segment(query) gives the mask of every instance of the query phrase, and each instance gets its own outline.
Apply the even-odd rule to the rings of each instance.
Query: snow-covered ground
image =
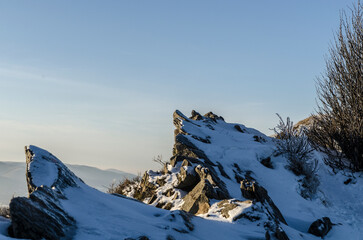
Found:
[[[226,185],[231,197],[242,201],[246,200],[241,196],[240,185],[234,178],[236,169],[235,164],[245,173],[249,171],[254,179],[267,190],[269,195],[281,212],[288,225],[282,225],[288,236],[294,236],[294,239],[316,239],[313,235],[307,233],[310,225],[313,221],[323,217],[329,217],[334,224],[333,228],[324,239],[346,239],[346,235],[353,240],[363,240],[363,173],[352,174],[341,172],[337,174],[333,174],[330,168],[324,164],[323,155],[318,152],[313,152],[313,158],[317,159],[319,165],[317,174],[320,182],[317,194],[311,199],[305,199],[300,194],[302,176],[297,176],[287,169],[287,159],[282,156],[274,156],[275,146],[275,140],[254,129],[248,128],[241,124],[230,124],[218,119],[216,125],[208,121],[191,119],[178,112],[185,138],[186,138],[199,149],[215,164],[221,163],[225,172],[230,177],[219,176]],[[165,178],[166,184],[157,189],[157,197],[163,201],[173,201],[173,210],[180,209],[184,202],[178,198],[174,199],[166,197],[163,193],[168,189],[173,188],[178,181],[177,176],[182,162],[178,162],[175,167],[169,166],[169,172]],[[216,202],[212,205],[208,213],[199,216],[209,219],[221,221],[231,221],[232,217],[225,219],[221,217]],[[149,171],[150,181],[155,183],[159,179],[164,179],[165,174],[158,172]],[[261,159],[270,157],[274,169],[268,168],[261,164]],[[241,204],[235,211],[247,211],[249,206]],[[182,190],[175,189],[182,197],[186,195]],[[354,180],[348,184],[343,184],[349,177]],[[197,139],[208,139],[211,143],[206,143]],[[183,167],[189,170],[194,168],[196,163],[189,167]],[[245,133],[236,130],[236,125]],[[215,171],[219,173],[219,169],[215,166]],[[159,201],[154,201],[154,206]]]
[[[280,225],[291,240],[316,240],[321,239],[306,232],[313,221],[323,217],[329,217],[334,224],[332,229],[324,239],[329,240],[363,240],[363,176],[358,174],[339,173],[334,175],[329,168],[324,164],[321,153],[314,152],[314,156],[319,162],[318,176],[321,182],[316,196],[311,199],[305,199],[299,194],[301,177],[296,176],[286,168],[287,162],[283,156],[274,157],[275,144],[274,140],[255,130],[242,125],[238,125],[243,132],[236,130],[235,125],[218,120],[212,127],[208,126],[212,123],[190,120],[182,122],[184,131],[188,133],[185,137],[208,156],[209,160],[216,164],[220,162],[229,178],[220,175],[232,198],[228,201],[238,201],[239,207],[230,212],[231,217],[225,220],[221,217],[216,203],[212,202],[208,214],[202,214],[191,219],[192,229],[186,222],[178,210],[183,203],[183,199],[176,199],[172,211],[160,209],[125,197],[116,196],[104,193],[77,180],[77,187],[70,186],[61,190],[67,199],[60,199],[61,207],[77,221],[77,231],[73,239],[80,240],[105,239],[137,239],[142,236],[146,236],[150,239],[249,239],[265,239],[265,230],[263,226],[245,219],[233,220],[232,216],[251,210],[252,203],[242,197],[240,187],[234,178],[237,163],[242,172],[250,171],[251,176],[262,186],[267,190],[269,195],[281,212],[287,223]],[[47,163],[39,162],[35,167],[46,166],[38,169],[36,182],[37,186],[44,185],[52,186],[57,177],[54,170],[57,166]],[[176,180],[175,169],[181,165],[177,163],[176,168],[169,167],[170,173],[163,188],[173,188]],[[9,224],[8,220],[0,218],[0,239],[6,239],[6,228]],[[260,161],[270,156],[274,169],[265,167]],[[47,154],[35,147],[31,147],[36,156]],[[151,180],[158,178],[162,173],[149,172]],[[198,138],[210,139],[210,144],[198,140]],[[353,178],[352,182],[348,184],[343,183],[349,178]],[[53,164],[63,164],[58,162],[54,159]],[[215,171],[221,173],[216,166]]]

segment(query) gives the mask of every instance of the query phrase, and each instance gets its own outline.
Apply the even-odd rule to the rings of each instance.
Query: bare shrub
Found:
[[[293,123],[288,116],[286,124],[278,113],[277,115],[280,121],[278,125],[274,129],[277,138],[276,145],[276,155],[283,155],[287,158],[288,162],[288,167],[294,174],[298,176],[303,175],[302,185],[303,189],[301,195],[306,198],[311,198],[315,194],[320,183],[318,178],[316,174],[317,170],[318,164],[317,160],[312,158],[312,151],[313,149],[305,133],[305,128],[295,129]]]
[[[0,216],[7,218],[10,218],[10,210],[8,206],[0,206]]]
[[[298,130],[293,127],[293,123],[288,116],[286,123],[283,120],[280,115],[277,114],[280,120],[278,125],[274,129],[277,139],[279,139],[276,144],[277,148],[276,152],[278,156],[279,155],[283,155],[287,157],[289,164],[289,168],[297,175],[309,175],[315,173],[317,166],[317,162],[312,160],[312,148],[308,139],[305,133],[304,129]]]
[[[161,165],[162,167],[159,171],[164,174],[168,173],[168,164],[165,160],[164,162],[162,155],[158,155],[157,157],[153,157],[152,161],[157,163]]]
[[[301,186],[302,188],[300,192],[301,196],[307,199],[308,197],[309,199],[313,198],[313,197],[317,191],[320,184],[320,182],[316,174],[310,174],[312,175],[304,176],[303,180],[302,178],[302,182]]]
[[[345,12],[343,12],[340,19],[340,26],[335,35],[335,40],[329,51],[329,57],[326,61],[326,69],[322,77],[317,79],[317,91],[319,103],[317,113],[314,117],[314,125],[307,134],[316,147],[327,154],[326,163],[334,169],[350,169],[354,171],[363,171],[363,56],[363,6],[359,3],[351,9],[351,14],[348,18]]]
[[[139,174],[135,177],[131,179],[125,178],[121,181],[117,183],[115,182],[111,183],[107,191],[108,193],[112,194],[117,193],[115,194],[128,195],[126,194],[132,190],[132,189],[137,187],[141,180],[141,173],[137,173]]]
[[[163,159],[162,155],[158,155],[157,157],[153,157],[153,159],[152,160],[157,163],[161,165],[163,168],[166,164],[166,162],[161,159]]]

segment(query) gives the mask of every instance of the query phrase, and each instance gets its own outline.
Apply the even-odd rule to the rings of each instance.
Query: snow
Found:
[[[9,240],[14,238],[7,237],[7,230],[10,225],[10,220],[5,218],[1,216],[0,217],[0,239],[3,240]]]
[[[196,146],[204,152],[213,163],[220,163],[230,179],[221,176],[232,198],[227,201],[237,203],[237,207],[229,211],[229,217],[224,219],[217,201],[212,201],[209,213],[197,216],[192,219],[195,228],[192,232],[184,225],[184,221],[177,211],[183,204],[182,198],[187,193],[174,188],[177,171],[181,166],[180,161],[175,168],[168,166],[171,173],[164,179],[165,184],[158,189],[157,198],[166,202],[173,201],[174,206],[171,211],[156,208],[152,206],[125,198],[103,193],[82,183],[77,187],[65,188],[64,193],[67,199],[60,200],[63,207],[76,221],[78,229],[74,240],[137,238],[144,235],[151,239],[165,239],[169,235],[177,239],[265,239],[265,230],[263,226],[264,217],[261,213],[261,220],[254,222],[244,218],[234,220],[242,213],[259,214],[259,203],[251,203],[242,197],[239,184],[234,178],[235,164],[245,173],[251,170],[251,175],[262,186],[267,190],[269,195],[279,209],[289,225],[280,225],[292,240],[314,240],[321,239],[306,232],[312,222],[323,217],[329,217],[334,225],[324,240],[363,240],[363,176],[356,174],[340,173],[332,174],[329,168],[323,162],[323,154],[314,151],[314,156],[319,162],[318,174],[320,181],[319,190],[314,199],[305,199],[299,194],[301,177],[296,176],[286,168],[287,162],[283,156],[274,157],[275,144],[273,139],[257,131],[238,124],[246,133],[241,133],[234,128],[235,124],[230,124],[217,119],[217,124],[212,124],[214,131],[207,125],[212,123],[189,120],[181,122],[183,130],[188,133],[185,137]],[[36,184],[51,186],[54,182],[57,176],[55,165],[60,163],[55,157],[46,153],[36,150],[36,157],[44,156],[48,157],[38,159],[31,167],[37,173]],[[0,218],[0,237],[4,237],[6,228],[9,224],[8,220]],[[275,168],[271,169],[261,165],[260,160],[269,156]],[[177,200],[159,193],[172,188],[178,196]],[[164,176],[160,173],[149,171],[150,181],[154,182]],[[197,140],[193,136],[210,140],[212,144],[207,144]],[[353,182],[345,186],[344,182],[349,177],[354,178]],[[188,233],[182,233],[174,229],[181,229]],[[219,173],[219,169],[215,166],[215,171]],[[262,141],[255,141],[256,137]]]
[[[174,220],[171,214],[177,215],[177,210],[176,212],[160,209],[138,202],[103,193],[85,185],[80,188],[68,188],[65,192],[68,199],[61,202],[64,207],[76,220],[78,224],[78,228],[77,235],[73,238],[78,240],[107,239],[124,239],[128,237],[134,238],[145,235],[151,239],[166,239],[166,235],[170,235],[177,239],[231,239],[239,237],[242,239],[255,238],[263,239],[265,232],[259,228],[251,226],[242,226],[235,224],[227,224],[222,222],[203,219],[204,218],[194,217],[195,230],[188,233],[179,233],[172,228],[179,228],[184,225],[182,218],[178,217]]]
[[[187,133],[185,137],[205,153],[212,162],[222,164],[224,170],[231,179],[221,177],[226,184],[230,195],[234,198],[244,200],[241,195],[239,186],[234,179],[234,169],[233,164],[237,164],[242,171],[252,171],[251,175],[265,188],[276,205],[281,211],[289,226],[285,226],[289,234],[297,239],[311,237],[315,239],[312,235],[306,233],[311,223],[319,218],[327,216],[335,223],[342,224],[333,226],[333,230],[324,239],[346,239],[339,236],[345,236],[341,232],[337,234],[337,229],[344,232],[353,239],[363,239],[363,235],[359,235],[363,230],[363,180],[362,176],[355,175],[356,183],[347,185],[343,183],[348,177],[341,174],[331,174],[329,168],[323,162],[323,154],[314,151],[314,156],[319,162],[319,168],[318,175],[321,183],[316,197],[311,200],[303,199],[300,194],[300,177],[295,176],[292,172],[286,169],[287,161],[283,156],[273,157],[275,148],[274,139],[268,137],[254,129],[247,128],[243,125],[238,124],[246,133],[239,132],[234,129],[235,124],[226,123],[219,120],[213,126],[214,130],[210,129],[205,122],[188,119],[188,121],[182,121],[182,129]],[[275,169],[267,168],[261,164],[260,160],[270,156]],[[209,138],[211,144],[202,143],[191,136]],[[255,136],[263,138],[261,142],[254,141]],[[217,211],[214,204],[209,211]],[[207,213],[202,217],[207,217]]]

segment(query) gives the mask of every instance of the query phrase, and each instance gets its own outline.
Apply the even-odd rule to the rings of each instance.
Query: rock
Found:
[[[217,206],[221,209],[220,211],[223,217],[228,218],[229,218],[230,214],[229,216],[229,211],[230,211],[236,208],[238,205],[231,203],[227,200],[222,200],[221,202],[217,203]]]
[[[222,176],[228,179],[231,179],[226,172],[225,172],[223,167],[221,163],[217,161],[217,166]]]
[[[10,203],[10,214],[12,221],[10,229],[11,236],[17,238],[40,239],[72,239],[76,228],[76,223],[74,219],[65,212],[58,199],[65,199],[62,190],[68,187],[77,187],[83,181],[77,177],[60,161],[56,157],[44,150],[34,146],[30,146],[25,148],[27,166],[26,174],[29,196],[29,198],[21,197],[13,198]]]
[[[242,196],[248,199],[255,200],[255,201],[260,202],[265,206],[273,218],[287,225],[287,224],[280,211],[269,196],[267,190],[260,186],[257,182],[244,179],[241,183],[241,188]]]
[[[170,188],[164,192],[163,195],[167,196],[168,197],[172,197],[175,193],[174,189],[172,188]]]
[[[267,142],[266,141],[263,137],[255,135],[253,136],[254,140],[255,141],[261,143]]]
[[[221,213],[224,218],[229,218],[230,216],[230,211],[238,207],[242,204],[252,204],[252,201],[249,200],[245,201],[240,201],[235,199],[231,200],[228,200],[227,199],[220,201],[217,205],[219,208],[220,213]],[[233,216],[233,221],[237,220],[237,219],[241,218],[241,214]]]
[[[8,232],[11,237],[17,238],[39,240],[65,240],[78,239],[78,233],[101,239],[106,234],[108,239],[150,239],[149,232],[163,230],[158,236],[164,239],[174,230],[179,232],[188,233],[194,229],[191,216],[182,211],[161,211],[124,196],[116,194],[112,196],[101,192],[86,185],[77,177],[61,162],[48,152],[33,146],[26,148],[27,160],[27,177],[29,193],[29,197],[21,197],[13,198],[10,204],[11,225]],[[152,173],[148,171],[142,180],[144,191],[151,188],[154,184],[148,182]],[[166,200],[164,205],[160,206],[165,209],[171,209],[174,205]],[[155,174],[159,180],[165,181],[160,174]],[[106,228],[98,222],[104,221],[108,224]],[[155,218],[162,216],[163,220],[159,221]],[[138,231],[134,232],[136,224]],[[90,218],[97,221],[88,221]],[[130,206],[136,207],[130,210]],[[138,219],[142,219],[140,224]],[[170,222],[166,221],[170,218]]]
[[[198,137],[200,136],[191,135],[191,137],[199,141],[204,143],[209,144],[211,143],[210,138],[210,136],[205,137],[207,138]]]
[[[200,214],[207,213],[210,207],[209,200],[211,198],[215,198],[215,193],[212,185],[207,179],[203,179],[183,198],[184,202],[184,203],[181,209],[192,214]]]
[[[202,120],[203,119],[202,115],[197,112],[194,110],[192,110],[190,119],[195,120]]]
[[[277,240],[289,240],[289,238],[286,233],[281,227],[277,227],[275,230],[274,236],[275,236]]]
[[[332,225],[333,225],[330,219],[331,218],[325,217],[321,218],[323,219],[319,219],[313,222],[310,226],[308,230],[308,232],[314,235],[319,237],[323,237],[327,235],[328,232],[332,229]]]
[[[273,169],[273,166],[271,161],[271,157],[266,157],[268,158],[261,159],[260,163],[266,167],[272,169]]]
[[[345,183],[343,184],[347,185],[352,182],[353,179],[351,178],[349,178],[343,182]]]
[[[175,143],[173,151],[174,155],[177,155],[192,158],[199,159],[203,159],[206,163],[210,165],[214,165],[205,154],[203,151],[198,148],[191,142],[190,142],[186,136],[182,134],[178,134],[175,138]]]
[[[61,207],[57,199],[59,196],[55,196],[52,190],[46,186],[36,189],[30,196],[30,198],[22,197],[13,198],[10,204],[12,224],[11,229],[12,237],[18,238],[37,239],[57,240],[58,239],[72,239],[72,237],[76,228],[76,221],[66,213]]]
[[[238,131],[242,133],[246,133],[245,132],[239,125],[234,125],[234,128]]]
[[[224,118],[215,114],[212,112],[209,112],[203,116],[207,118],[208,118],[214,122],[218,122],[216,121],[219,120],[224,121]]]
[[[181,165],[182,167],[186,167],[191,166],[190,162],[186,159],[184,159]]]
[[[180,169],[180,171],[177,176],[178,181],[177,184],[174,185],[175,187],[186,191],[189,191],[195,187],[198,183],[200,179],[199,175],[196,173],[194,169],[192,170],[187,170],[193,167],[187,167],[182,166]],[[182,162],[185,163],[186,159]]]

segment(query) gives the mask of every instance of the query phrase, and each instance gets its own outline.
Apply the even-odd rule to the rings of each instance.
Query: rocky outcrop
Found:
[[[241,181],[241,186],[240,186],[243,197],[261,203],[264,209],[266,214],[268,215],[270,220],[266,224],[266,228],[270,230],[275,237],[279,240],[289,240],[287,235],[280,226],[280,223],[287,225],[287,223],[280,211],[274,203],[268,194],[267,190],[258,184],[256,181],[245,179]],[[265,233],[270,236],[269,232]]]
[[[180,210],[168,212],[159,210],[133,199],[120,195],[112,195],[100,192],[88,186],[71,172],[63,163],[50,153],[34,146],[26,147],[27,164],[26,175],[29,192],[29,197],[19,197],[12,199],[10,206],[11,224],[8,230],[10,236],[15,238],[39,240],[102,239],[181,239],[180,234],[187,234],[194,230],[194,225],[192,221],[192,215]],[[154,185],[148,185],[148,176],[144,176],[143,183],[146,187],[143,192],[151,190]],[[170,203],[165,203],[163,208],[171,209]],[[174,195],[173,189],[169,189],[167,195]],[[2,239],[4,233],[0,232],[0,239]],[[159,184],[163,184],[162,180],[158,180]]]
[[[241,182],[241,190],[243,197],[252,200],[262,203],[265,206],[272,218],[277,220],[282,223],[287,224],[279,209],[276,206],[272,200],[269,196],[267,190],[254,181],[250,181],[246,179],[242,181]]]
[[[330,230],[332,229],[332,225],[333,225],[330,219],[331,218],[325,217],[321,218],[323,219],[319,219],[313,222],[310,226],[308,230],[308,232],[314,235],[322,238],[327,235]]]
[[[196,185],[191,184],[188,186],[191,190],[184,198],[184,203],[182,209],[195,214],[206,213],[210,207],[209,203],[209,199],[225,199],[230,198],[229,194],[224,182],[220,178],[215,169],[216,164],[209,160],[206,154],[188,139],[189,133],[183,130],[183,126],[182,121],[191,121],[180,112],[176,111],[173,115],[174,119],[173,121],[176,128],[175,133],[175,143],[173,151],[174,155],[171,159],[175,159],[175,164],[179,159],[183,159],[182,166],[187,161],[190,169],[194,167],[189,178],[193,180],[188,182]],[[203,117],[202,115],[193,110],[191,119],[204,122],[211,126],[219,121],[224,121],[224,119],[210,112]],[[199,136],[191,135],[191,137],[206,144],[210,143],[208,136]],[[190,122],[194,124],[198,126],[198,122]],[[194,177],[197,172],[198,178]],[[181,181],[180,184],[182,184],[186,181]]]
[[[210,207],[209,200],[210,199],[216,198],[216,192],[215,194],[212,184],[206,179],[202,179],[184,198],[184,203],[181,209],[187,212],[194,214],[200,214],[207,213]]]
[[[228,145],[218,151],[214,150],[214,146],[218,148],[222,144],[216,136],[221,136],[228,141],[235,138],[248,138],[249,143],[261,146],[269,140],[264,135],[256,131],[251,131],[242,125],[226,123],[223,118],[211,112],[204,115],[204,116],[193,110],[189,118],[178,110],[173,113],[173,122],[175,126],[175,143],[173,149],[173,155],[162,171],[157,172],[149,171],[145,173],[138,187],[129,196],[134,197],[160,208],[169,209],[180,209],[192,214],[204,216],[220,216],[230,221],[237,221],[242,218],[265,227],[268,231],[268,235],[281,240],[289,239],[280,226],[286,222],[280,211],[269,196],[267,190],[258,184],[252,176],[253,172],[248,169],[240,169],[243,164],[243,153],[240,162],[223,159],[224,152],[232,149]],[[241,191],[239,196],[240,200],[236,197],[232,198],[227,188],[226,181],[230,184],[240,184]],[[257,158],[265,167],[273,168],[272,160],[268,155],[263,158]],[[215,153],[223,158],[219,158],[210,153]],[[234,146],[235,150],[244,146]],[[147,196],[148,191],[153,193]],[[146,196],[140,199],[140,195]]]
[[[74,175],[65,165],[54,156],[48,152],[34,146],[30,146],[25,148],[27,168],[26,174],[29,196],[29,198],[21,197],[13,198],[10,203],[10,214],[12,222],[9,231],[10,235],[17,238],[40,239],[71,239],[76,229],[76,221],[64,211],[62,206],[58,200],[67,198],[61,192],[68,187],[77,187],[77,183],[82,182],[79,178]]]
[[[218,123],[219,120],[225,122],[223,118],[210,112],[203,116],[196,111],[192,111],[192,115],[189,119],[178,110],[173,113],[173,122],[176,128],[174,132],[175,134],[175,143],[173,149],[173,154],[169,163],[165,164],[163,171],[160,171],[161,175],[154,180],[151,179],[150,174],[155,174],[151,172],[145,173],[140,184],[131,196],[159,207],[165,208],[165,204],[163,199],[156,196],[155,192],[158,188],[162,187],[158,181],[170,175],[166,167],[170,166],[176,174],[177,181],[173,182],[173,187],[188,192],[183,198],[184,203],[181,209],[194,214],[206,213],[210,207],[209,200],[214,199],[221,200],[231,198],[224,182],[220,179],[221,171],[223,176],[230,178],[223,170],[223,166],[218,163],[213,163],[204,152],[193,143],[192,139],[205,144],[211,144],[210,136],[190,134],[184,128],[183,122],[186,122],[197,127],[201,127],[198,123],[207,125],[210,129],[213,129],[213,125]],[[180,197],[182,195],[176,195],[173,200]],[[161,193],[166,196],[167,194],[165,191]],[[218,169],[220,173],[215,170]]]

